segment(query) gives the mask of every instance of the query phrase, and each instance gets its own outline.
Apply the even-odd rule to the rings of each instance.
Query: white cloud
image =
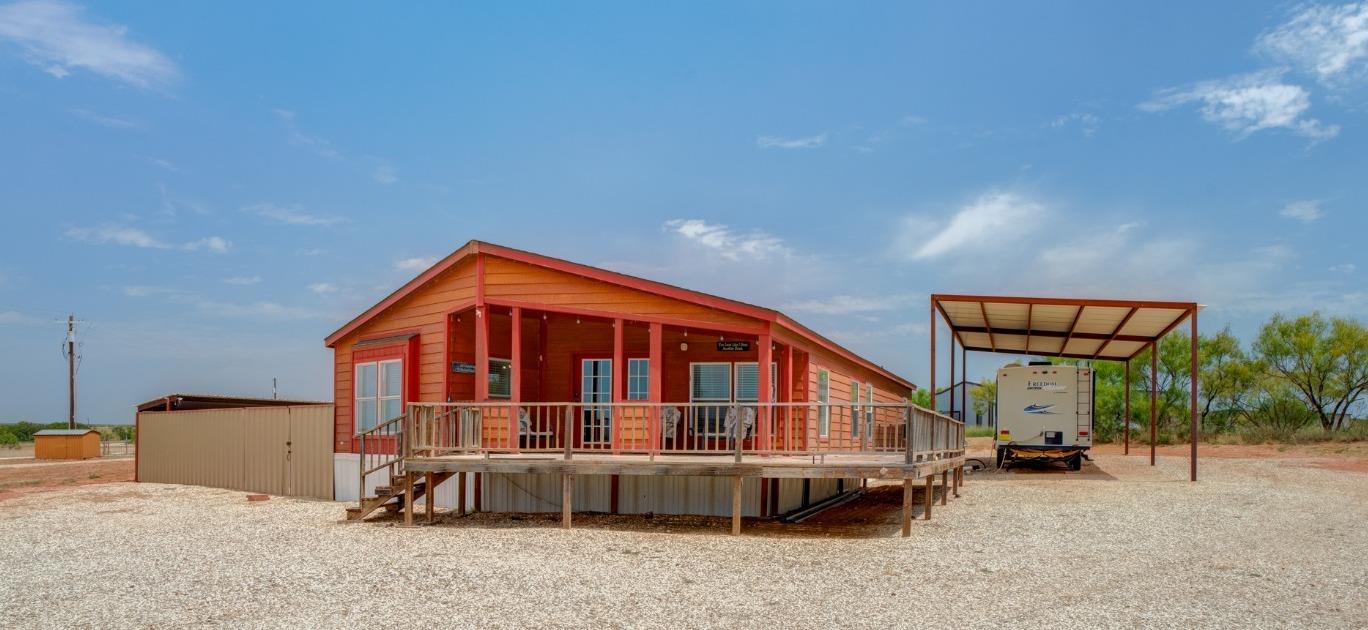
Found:
[[[1368,56],[1368,2],[1356,2],[1339,6],[1329,6],[1309,4],[1300,5],[1290,19],[1276,28],[1261,35],[1256,42],[1255,48],[1278,62],[1291,64],[1312,75],[1326,85],[1335,86],[1363,77]]]
[[[844,315],[888,311],[905,308],[913,302],[915,296],[905,295],[891,295],[867,296],[837,295],[829,298],[794,301],[781,306],[781,311],[797,313],[808,313],[820,315]]]
[[[0,326],[34,326],[43,324],[42,319],[24,314],[16,311],[0,311]]]
[[[169,248],[169,245],[155,238],[146,232],[137,228],[116,226],[103,226],[96,228],[82,228],[74,227],[67,230],[65,234],[69,238],[79,241],[96,244],[113,244],[133,247],[162,249]]]
[[[337,286],[331,283],[323,282],[310,284],[308,287],[311,292],[320,295],[324,295],[337,292],[339,290]]]
[[[993,192],[982,196],[962,208],[951,218],[938,227],[936,222],[920,216],[911,216],[904,220],[903,233],[898,239],[902,257],[919,260],[940,257],[957,249],[972,246],[980,249],[987,244],[1017,237],[1032,230],[1048,211],[1042,204],[1013,193]],[[935,232],[928,237],[927,232]]]
[[[179,170],[176,165],[168,160],[157,158],[149,158],[149,160],[152,164],[169,171],[176,172]]]
[[[303,133],[299,128],[296,122],[297,115],[293,110],[279,109],[272,110],[285,126],[288,133],[288,140],[291,145],[308,149],[320,156],[331,159],[341,159],[341,154],[331,146],[330,142],[325,139]]]
[[[132,297],[148,297],[153,295],[171,293],[172,290],[164,287],[136,285],[126,286],[122,288],[122,293],[127,296]]]
[[[1299,86],[1283,82],[1279,71],[1265,71],[1197,83],[1189,86],[1161,90],[1153,100],[1142,103],[1137,107],[1146,112],[1160,112],[1193,103],[1199,103],[1203,119],[1224,129],[1241,139],[1259,131],[1280,128],[1317,141],[1330,139],[1337,135],[1340,129],[1338,125],[1326,125],[1317,119],[1303,116],[1310,107],[1309,91]]]
[[[225,284],[240,286],[248,286],[260,283],[263,279],[259,276],[233,276],[231,277],[223,278],[222,281]]]
[[[667,231],[672,232],[692,243],[715,251],[724,258],[734,261],[746,259],[758,260],[773,257],[785,257],[791,254],[790,249],[778,238],[759,230],[742,233],[737,232],[722,224],[711,224],[699,219],[676,219],[665,222],[664,227]]]
[[[1320,207],[1320,202],[1315,200],[1303,200],[1289,203],[1282,209],[1278,212],[1281,216],[1306,222],[1313,222],[1323,217],[1324,213]]]
[[[74,227],[67,230],[64,235],[73,240],[94,244],[108,244],[153,249],[169,249],[173,246],[140,229],[126,226],[107,225],[98,227]],[[175,247],[188,251],[206,250],[215,253],[226,253],[231,246],[230,242],[218,236],[211,236],[185,243]]]
[[[823,133],[811,136],[794,138],[775,136],[761,136],[756,139],[757,146],[761,148],[772,148],[788,150],[803,149],[812,149],[824,146],[828,138],[828,133]]]
[[[373,174],[373,179],[378,183],[386,185],[392,184],[398,181],[396,170],[392,167],[387,165],[382,165],[377,167]]]
[[[106,115],[81,108],[71,108],[69,112],[79,118],[106,127],[120,129],[128,129],[137,128],[141,126],[138,122],[129,119]]]
[[[1062,128],[1072,124],[1077,125],[1082,134],[1086,137],[1091,137],[1095,136],[1101,121],[1099,117],[1093,114],[1085,112],[1073,112],[1073,113],[1062,115],[1050,123],[1050,127],[1055,128]]]
[[[225,253],[231,248],[231,243],[223,238],[216,236],[211,236],[183,244],[181,248],[188,251],[194,251],[203,250],[220,254]]]
[[[278,303],[265,301],[243,304],[205,300],[196,300],[191,303],[198,309],[206,313],[225,317],[247,319],[276,320],[276,321],[327,318],[326,314],[307,308],[283,305]]]
[[[402,271],[423,271],[434,265],[439,260],[434,257],[412,257],[399,260],[395,262],[395,269]]]
[[[296,254],[302,256],[317,256],[327,252],[326,250],[321,248],[304,248],[296,251]]]
[[[82,69],[142,89],[165,87],[174,82],[180,74],[177,66],[167,57],[153,48],[130,40],[127,36],[127,27],[115,24],[101,24],[88,19],[82,7],[54,0],[26,0],[0,7],[0,38],[11,40],[20,47],[24,60],[56,78],[66,77],[75,69]]]
[[[1357,268],[1356,264],[1348,263],[1335,265],[1328,268],[1329,271],[1333,273],[1349,274],[1355,272]]]
[[[929,121],[924,117],[916,115],[907,115],[900,118],[899,123],[900,126],[909,127],[925,124]]]
[[[296,203],[288,206],[269,203],[260,203],[244,207],[243,211],[256,214],[273,222],[289,225],[306,226],[330,226],[346,221],[346,218],[328,215],[319,215],[307,213]]]

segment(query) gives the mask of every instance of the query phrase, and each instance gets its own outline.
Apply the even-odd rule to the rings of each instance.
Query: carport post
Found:
[[[572,517],[572,499],[573,477],[571,474],[562,474],[562,488],[563,492],[562,501],[562,529],[571,529]]]
[[[1130,429],[1131,420],[1130,393],[1131,382],[1130,375],[1130,359],[1125,360],[1124,383],[1124,413],[1123,417],[1124,429],[1124,455],[1129,455]]]
[[[1190,441],[1191,445],[1190,458],[1190,482],[1197,482],[1198,429],[1198,413],[1197,409],[1199,361],[1198,350],[1198,315],[1197,308],[1192,308],[1190,324],[1191,328],[1190,343]]]
[[[1157,412],[1157,352],[1158,340],[1151,342],[1150,400],[1150,465],[1154,467],[1156,458],[1156,452],[1157,430],[1156,424]]]
[[[930,368],[929,373],[930,401],[931,411],[936,411],[937,404],[935,399],[936,395],[936,334],[937,320],[934,296],[930,302]]]

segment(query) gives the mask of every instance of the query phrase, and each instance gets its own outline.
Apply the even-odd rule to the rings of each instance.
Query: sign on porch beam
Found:
[[[718,341],[715,349],[719,352],[749,352],[752,345],[750,341]]]

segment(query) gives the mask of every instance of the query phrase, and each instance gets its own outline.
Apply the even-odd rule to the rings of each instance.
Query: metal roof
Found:
[[[206,394],[169,394],[137,405],[137,411],[165,411],[169,400],[172,411],[250,407],[312,405],[331,404],[324,401],[287,400],[267,398],[259,398]]]
[[[98,431],[91,429],[45,429],[36,432],[32,435],[39,436],[77,436],[84,435],[88,433],[98,433]]]
[[[931,305],[943,317],[957,340],[966,350],[1040,356],[1124,361],[1132,358],[1199,309],[1200,305],[1194,302],[1083,299],[932,294]]]

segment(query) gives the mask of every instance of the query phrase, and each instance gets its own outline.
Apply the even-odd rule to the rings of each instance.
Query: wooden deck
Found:
[[[461,455],[430,457],[410,457],[404,461],[404,470],[417,473],[443,473],[458,472],[593,475],[719,476],[727,477],[802,478],[852,478],[900,480],[925,478],[958,468],[964,464],[963,455],[907,464],[903,453],[831,453],[813,456],[771,455],[743,455],[738,463],[732,454],[706,455],[672,455],[596,454],[576,453],[571,460],[555,453],[525,453],[520,454]]]

